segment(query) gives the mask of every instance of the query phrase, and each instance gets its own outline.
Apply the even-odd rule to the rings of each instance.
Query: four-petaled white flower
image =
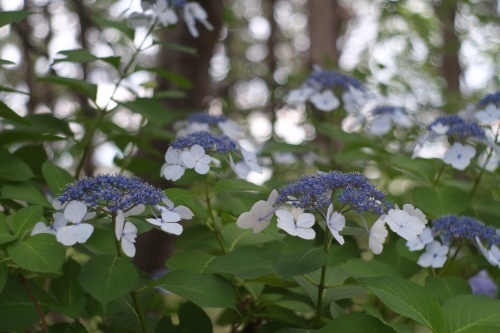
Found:
[[[434,241],[426,245],[426,251],[420,257],[417,263],[423,267],[442,268],[447,258],[447,254],[449,250],[449,247],[445,245],[441,245],[440,241]]]
[[[412,241],[416,239],[417,236],[421,234],[425,226],[418,217],[410,215],[407,211],[403,210],[395,209],[391,209],[388,213],[384,218],[385,221],[394,232],[408,241]]]
[[[96,213],[91,213],[87,214],[88,209],[84,202],[76,201],[70,201],[64,209],[64,217],[67,221],[72,223],[74,225],[70,225],[62,227],[57,231],[56,237],[59,242],[65,245],[70,246],[79,243],[85,243],[89,239],[95,228],[90,224],[82,222],[86,219],[93,218]]]
[[[159,22],[165,27],[167,27],[170,25],[176,24],[178,20],[177,14],[175,13],[174,9],[168,6],[168,1],[166,0],[157,0],[154,9]]]
[[[417,238],[412,241],[408,241],[406,244],[410,251],[415,251],[422,250],[425,246],[433,241],[434,241],[434,237],[433,237],[431,229],[427,227],[423,231]]]
[[[344,238],[339,233],[345,226],[345,218],[342,214],[335,211],[334,213],[333,208],[333,204],[330,204],[330,205],[327,212],[326,220],[328,228],[332,234],[339,244],[343,245],[344,243]]]
[[[206,174],[210,169],[209,164],[212,160],[211,156],[205,154],[205,151],[203,147],[199,145],[193,145],[189,151],[184,151],[181,156],[183,162],[186,167],[190,169],[194,168],[198,174]]]
[[[310,96],[309,100],[311,101],[318,110],[325,111],[331,111],[335,109],[339,106],[340,103],[338,99],[333,93],[333,92],[329,90],[324,90],[326,91],[316,93]]]
[[[115,235],[117,240],[120,241],[122,249],[124,254],[130,257],[134,257],[136,252],[135,243],[137,235],[137,230],[136,226],[132,223],[125,220],[125,214],[120,209],[117,213],[115,220]]]
[[[289,234],[293,236],[297,236],[301,238],[309,240],[315,238],[315,232],[312,228],[315,222],[314,215],[309,213],[300,213],[296,218],[296,223],[294,216],[291,211],[283,210],[279,210],[275,213],[278,218],[278,222],[277,227],[285,231]]]
[[[457,142],[456,142],[447,150],[444,156],[443,160],[446,164],[450,164],[454,168],[460,170],[464,170],[470,163],[471,159],[475,156],[476,152],[475,148],[470,145],[463,145]]]
[[[180,214],[167,209],[161,212],[160,217],[152,218],[148,218],[145,220],[154,225],[159,226],[164,231],[168,233],[176,235],[180,235],[183,231],[183,226],[178,223],[181,219]]]
[[[303,103],[316,91],[310,87],[305,86],[307,87],[302,87],[299,89],[291,90],[287,96],[286,98],[286,102],[291,104],[302,103]]]
[[[498,107],[493,104],[488,104],[486,108],[475,113],[474,115],[477,120],[483,123],[487,124],[491,124],[496,121],[500,120],[500,107]]]
[[[499,268],[500,268],[500,250],[496,245],[492,245],[491,249],[488,252],[488,261],[493,265]]]
[[[240,215],[236,223],[240,228],[245,229],[253,229],[253,232],[256,233],[260,232],[268,226],[275,210],[273,206],[278,196],[278,192],[274,189],[267,200],[267,201],[260,200],[254,204],[249,212],[246,212]]]
[[[424,213],[419,209],[410,204],[404,204],[403,206],[403,210],[407,212],[410,215],[418,218],[420,222],[424,224],[424,226],[428,222]],[[400,208],[396,205],[395,204],[396,209],[398,209]]]
[[[162,200],[162,201],[165,205],[166,206],[158,205],[156,206],[159,211],[163,213],[164,212],[168,211],[179,214],[180,218],[186,220],[191,220],[194,215],[191,210],[187,207],[182,205],[175,207],[173,202],[167,198],[165,196]]]
[[[48,226],[43,222],[37,222],[34,227],[31,234],[32,236],[38,234],[43,233],[47,233],[55,235],[59,229],[67,225],[67,221],[63,214],[64,213],[59,212],[52,215],[54,220],[53,223],[49,224]]]
[[[388,232],[385,226],[384,214],[373,224],[373,225],[369,232],[369,249],[375,254],[380,254],[383,249],[383,244],[385,240],[388,235]]]
[[[248,168],[252,171],[256,172],[257,173],[262,173],[262,170],[260,166],[257,162],[257,158],[255,153],[248,151],[242,147],[240,147],[240,150],[242,154],[243,160],[243,161]]]
[[[165,155],[166,163],[162,166],[161,173],[164,177],[168,180],[176,181],[182,177],[185,171],[185,166],[181,157],[182,151],[174,148],[173,147],[169,147]]]
[[[198,31],[196,27],[196,21],[198,21],[204,25],[207,30],[212,31],[214,27],[208,22],[207,17],[208,17],[206,12],[200,4],[196,2],[190,2],[184,5],[184,19],[190,33],[194,37],[198,37],[199,35]]]

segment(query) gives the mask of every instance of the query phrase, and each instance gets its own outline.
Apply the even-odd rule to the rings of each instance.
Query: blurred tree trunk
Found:
[[[437,17],[439,18],[442,26],[442,35],[443,41],[441,75],[446,83],[446,89],[444,93],[452,112],[457,112],[457,107],[461,107],[460,81],[462,70],[459,59],[460,44],[460,40],[455,28],[455,21],[457,13],[457,0],[442,0],[440,4],[436,5],[435,9]]]
[[[207,12],[209,21],[214,27],[214,31],[207,31],[201,24],[197,25],[200,34],[198,38],[192,37],[181,17],[174,29],[162,29],[161,40],[182,45],[196,50],[196,55],[193,55],[164,47],[159,57],[158,67],[165,68],[178,74],[189,80],[192,84],[192,88],[188,92],[185,98],[166,100],[164,105],[173,112],[185,113],[182,118],[190,112],[203,109],[205,103],[204,99],[208,94],[211,85],[209,71],[210,61],[213,55],[214,46],[218,41],[223,22],[223,6],[221,1],[205,0],[198,1]],[[155,229],[139,236],[137,240],[137,252],[134,258],[134,263],[140,268],[148,272],[164,267],[164,263],[171,253],[173,248],[173,237]],[[157,91],[179,88],[173,83],[159,78]],[[164,141],[151,143],[158,151],[163,152],[167,151],[168,143]],[[162,183],[161,188],[167,188],[166,184]]]
[[[348,18],[349,14],[345,8],[341,6],[337,0],[329,0],[327,1],[309,1],[309,13],[310,45],[310,63],[321,65],[322,67],[329,66],[338,67],[338,62],[341,51],[338,47],[337,42],[342,32],[342,28],[345,22]]]

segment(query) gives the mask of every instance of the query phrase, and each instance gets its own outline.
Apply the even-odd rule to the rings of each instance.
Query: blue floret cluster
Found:
[[[466,239],[474,241],[477,236],[481,241],[486,243],[490,246],[495,245],[500,245],[500,236],[495,228],[488,226],[477,220],[471,217],[467,217],[465,216],[461,217],[454,215],[449,215],[437,219],[433,221],[432,231],[434,235],[439,235],[445,244],[451,244],[456,239]]]
[[[453,137],[460,139],[474,138],[483,139],[486,137],[484,129],[479,125],[475,123],[468,122],[462,118],[456,115],[449,115],[445,116],[440,116],[435,120],[428,126],[428,130],[431,130],[434,125],[440,124],[448,126],[448,130],[446,134]]]
[[[304,83],[315,86],[319,84],[323,88],[332,88],[341,87],[347,90],[351,87],[361,90],[365,89],[364,85],[358,80],[354,78],[340,73],[336,71],[330,70],[314,70],[309,76]]]
[[[233,151],[237,151],[237,144],[231,139],[225,135],[218,136],[209,132],[202,131],[198,131],[190,134],[186,136],[178,138],[170,144],[172,148],[179,149],[189,148],[195,145],[199,145],[204,148],[206,153],[215,153],[224,154]]]

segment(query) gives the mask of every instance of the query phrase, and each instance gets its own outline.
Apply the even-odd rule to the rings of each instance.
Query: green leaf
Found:
[[[447,324],[445,333],[495,333],[500,331],[500,301],[485,296],[471,295],[460,295],[449,298],[443,305],[443,309]]]
[[[29,11],[21,10],[19,11],[1,11],[0,14],[0,27],[19,21],[23,20],[28,17],[31,13]]]
[[[57,194],[68,184],[74,181],[74,178],[65,170],[57,166],[51,162],[47,161],[42,166],[42,174],[46,182],[53,194]]]
[[[8,268],[6,264],[2,262],[0,262],[0,295],[2,292],[3,291],[8,279]]]
[[[59,277],[53,280],[52,281],[50,287],[51,291],[59,302],[66,305],[72,305],[78,302],[83,295],[83,291],[79,284],[78,280],[81,270],[81,266],[77,262],[73,260],[69,260],[64,264],[63,269],[63,274]]]
[[[212,261],[216,258],[214,255],[196,250],[189,250],[177,253],[176,253],[170,257],[167,261],[166,266],[173,270],[183,270],[192,272],[197,273],[201,273],[205,271],[210,265]]]
[[[73,133],[71,130],[67,121],[60,119],[49,114],[37,114],[33,115],[29,115],[23,118],[31,123],[30,130],[34,130],[39,133],[50,134],[63,134],[69,137],[73,137]]]
[[[65,247],[57,241],[54,235],[48,234],[37,234],[23,241],[9,245],[7,248],[8,253],[16,264],[23,268],[34,272],[49,273],[54,273],[58,271],[64,262],[66,251]]]
[[[273,263],[277,256],[267,249],[263,248],[247,247],[243,247],[235,250],[221,257],[216,258],[210,266],[210,268],[219,272],[232,274],[241,279],[253,279],[268,275],[275,274]]]
[[[191,89],[193,85],[190,81],[183,76],[175,73],[169,70],[161,68],[147,68],[138,66],[137,70],[145,70],[150,72],[155,73],[165,79],[175,84],[179,87],[185,89]]]
[[[432,216],[439,216],[449,214],[458,214],[462,212],[467,208],[469,199],[467,193],[456,187],[447,187],[441,186],[439,187],[421,187],[413,190],[413,196],[415,207],[420,207],[423,212]]]
[[[193,55],[197,55],[197,50],[194,48],[184,46],[180,44],[169,42],[155,40],[154,39],[153,44],[157,45],[161,45],[170,49],[179,51],[187,53]]]
[[[393,311],[416,321],[437,332],[441,332],[444,322],[444,316],[439,302],[435,296],[429,291],[422,287],[414,283],[400,278],[388,277],[376,277],[372,278],[365,278],[359,279],[359,284],[365,286],[369,289],[386,305]]]
[[[350,259],[346,262],[340,265],[340,269],[344,272],[355,278],[385,276],[399,277],[400,275],[392,266],[384,262],[379,261],[375,259],[368,261],[356,258]]]
[[[41,205],[49,208],[53,208],[45,196],[38,187],[34,185],[30,182],[22,182],[24,183],[6,184],[1,188],[1,198],[6,199],[19,200],[24,201],[28,203],[36,205]]]
[[[21,147],[14,152],[14,156],[24,161],[29,166],[33,173],[37,176],[41,176],[41,167],[44,162],[49,158],[43,144],[32,144]]]
[[[22,239],[27,235],[30,234],[34,226],[37,222],[41,220],[43,214],[43,210],[41,206],[29,206],[19,210],[16,214],[11,217],[8,223],[9,227],[17,238]]]
[[[55,135],[41,134],[36,132],[26,130],[27,127],[22,129],[7,130],[3,130],[0,134],[0,140],[3,144],[19,142],[26,142],[49,141],[54,141],[63,140],[67,138]]]
[[[229,251],[235,248],[255,244],[262,244],[286,237],[282,234],[260,233],[255,233],[250,229],[242,229],[237,226],[235,222],[224,226],[221,232],[221,234]]]
[[[16,123],[27,125],[31,125],[30,122],[19,115],[4,103],[0,101],[0,117],[1,117],[5,120],[14,124],[18,124]]]
[[[131,111],[140,114],[156,124],[161,125],[165,125],[171,123],[174,119],[175,114],[164,106],[160,100],[149,98],[138,98],[130,102],[120,103],[123,107],[127,108]]]
[[[14,65],[15,63],[11,61],[3,59],[0,59],[0,65]]]
[[[367,314],[359,313],[350,313],[352,314],[343,315],[336,318],[331,321],[325,326],[314,332],[317,333],[344,332],[369,333],[397,333],[394,329],[388,326],[383,323],[377,318]]]
[[[216,184],[214,188],[214,193],[218,193],[230,191],[262,191],[262,187],[246,181],[237,179],[220,179]]]
[[[216,275],[203,273],[199,274],[185,271],[172,271],[165,276],[154,281],[154,284],[167,290],[173,293],[183,297],[201,307],[228,308],[235,309],[236,296],[233,288],[230,282]]]
[[[6,150],[0,147],[0,179],[11,181],[24,181],[29,179],[33,177],[34,175],[28,164],[21,160],[11,154]]]
[[[469,294],[473,293],[472,292],[471,288],[467,281],[457,276],[449,276],[440,278],[431,276],[426,279],[426,287],[437,296],[440,301],[442,302],[453,296],[460,295]]]
[[[104,305],[124,295],[133,289],[138,279],[138,274],[137,270],[130,260],[122,257],[106,256],[100,256],[91,259],[82,267],[79,281],[83,289]]]
[[[96,61],[101,60],[108,63],[114,67],[118,68],[120,64],[120,56],[102,57],[98,57],[82,49],[77,49],[73,50],[64,50],[57,53],[65,56],[65,58],[58,58],[54,60],[54,63],[65,62],[87,63]]]
[[[0,244],[5,244],[17,239],[16,235],[11,234],[10,229],[7,223],[5,216],[1,212],[0,214]]]
[[[191,332],[196,333],[212,333],[213,331],[211,320],[204,311],[194,304],[190,302],[181,305],[178,311],[179,323],[177,326],[173,325],[170,317],[163,317],[158,324],[155,330],[155,333],[162,333],[166,332],[173,333],[187,333]]]
[[[326,263],[327,256],[323,249],[319,248],[304,248],[293,252],[280,255],[275,261],[274,266],[276,272],[286,278],[293,277],[293,276],[306,274],[314,271],[320,268]]]
[[[93,100],[96,100],[97,90],[97,85],[89,83],[84,80],[70,78],[54,76],[50,76],[48,77],[38,78],[39,81],[52,83],[62,85],[74,90],[78,91],[82,93],[86,96]]]
[[[13,276],[9,275],[7,282],[4,289],[0,294],[1,331],[8,332],[22,330],[26,329],[38,322],[40,318],[34,305],[27,294],[25,289],[18,279]],[[44,308],[47,308],[43,304],[39,304]]]
[[[135,39],[134,38],[134,30],[131,28],[126,24],[120,22],[112,21],[103,18],[99,16],[94,15],[89,18],[93,21],[93,22],[100,26],[105,27],[110,27],[116,29],[120,31],[131,40]]]
[[[86,329],[82,324],[77,321],[76,321],[72,323],[62,323],[54,325],[49,327],[50,329],[50,333],[87,333]]]

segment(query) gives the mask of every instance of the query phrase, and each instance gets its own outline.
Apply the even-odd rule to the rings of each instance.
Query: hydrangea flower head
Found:
[[[371,115],[373,118],[369,124],[368,129],[371,134],[378,135],[384,135],[388,133],[392,128],[394,123],[400,127],[405,128],[409,128],[411,125],[411,121],[405,109],[401,107],[397,107],[388,105],[378,105],[371,110]]]
[[[495,122],[500,120],[500,91],[498,92],[487,95],[482,99],[478,103],[478,111],[474,115],[479,122],[487,124],[491,124]]]
[[[111,213],[115,213],[119,210],[125,212],[134,207],[140,205],[154,205],[162,201],[164,195],[162,191],[144,182],[139,177],[130,177],[118,174],[102,174],[94,177],[86,177],[69,184],[56,199],[59,203],[64,204],[70,201],[79,201],[84,203],[90,207],[94,207],[101,204],[107,208]]]
[[[338,72],[333,70],[327,70],[317,67],[316,67],[306,80],[305,84],[313,87],[318,86],[322,89],[334,89],[338,87],[342,87],[343,89],[347,90],[351,87],[360,90],[364,90],[365,88],[363,84],[358,80],[352,77]]]
[[[469,138],[473,138],[481,140],[485,139],[486,135],[484,129],[476,123],[468,122],[459,116],[457,115],[449,115],[445,116],[440,116],[429,125],[427,130],[431,131],[435,128],[439,128],[446,129],[446,135],[454,138],[458,140],[464,140]]]
[[[489,94],[482,98],[478,103],[478,108],[481,108],[491,104],[498,106],[500,106],[500,91],[497,91],[497,92]]]
[[[389,206],[385,199],[385,193],[376,189],[365,176],[359,173],[344,173],[333,171],[328,173],[310,176],[303,176],[296,181],[281,188],[277,201],[280,204],[290,202],[296,207],[307,209],[327,208],[332,203],[331,196],[334,192],[334,197],[345,207],[345,211],[350,210],[354,211],[358,213],[365,212],[371,212],[375,214],[381,215],[387,210]]]
[[[207,113],[199,112],[195,113],[191,113],[187,118],[188,123],[201,123],[211,125],[215,125],[221,122],[223,122],[228,121],[226,117],[222,115],[211,115]]]
[[[434,235],[439,235],[445,244],[451,244],[454,239],[465,239],[473,241],[477,238],[481,241],[491,246],[496,244],[500,244],[500,236],[493,227],[485,225],[481,222],[471,217],[463,216],[462,218],[455,215],[449,215],[437,219],[433,221],[432,231]]]
[[[211,133],[203,131],[198,131],[200,132],[195,132],[183,137],[178,138],[171,143],[171,147],[175,149],[181,150],[185,148],[189,148],[189,149],[195,145],[199,145],[204,149],[206,153],[214,153],[225,154],[237,150],[237,144],[232,139],[227,136],[223,135],[219,136]]]

